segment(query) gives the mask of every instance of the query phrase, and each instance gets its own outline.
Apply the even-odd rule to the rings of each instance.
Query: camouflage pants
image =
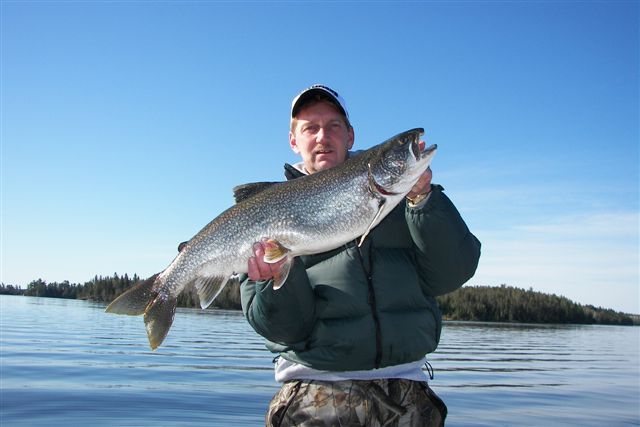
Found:
[[[420,427],[443,426],[447,411],[446,405],[428,386],[426,382],[420,382],[401,379],[383,379],[367,381],[355,380],[329,382],[309,380],[295,380],[286,382],[272,400],[266,418],[266,427],[292,426],[301,427],[366,426],[370,427],[387,426],[413,426]]]

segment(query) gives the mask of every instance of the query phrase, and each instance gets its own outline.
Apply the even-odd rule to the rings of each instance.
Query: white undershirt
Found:
[[[275,366],[275,381],[282,382],[299,379],[310,380],[333,381],[356,380],[371,380],[376,379],[399,378],[417,381],[427,381],[428,377],[422,368],[426,362],[426,358],[413,362],[391,366],[379,369],[337,372],[317,370],[309,367],[286,360],[284,357],[279,357]]]

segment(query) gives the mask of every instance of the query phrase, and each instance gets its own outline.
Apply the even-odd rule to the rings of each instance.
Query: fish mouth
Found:
[[[410,135],[411,140],[410,143],[411,152],[417,161],[423,158],[428,156],[437,149],[437,145],[433,144],[428,146],[424,143],[424,150],[420,146],[421,138],[424,134],[424,128],[417,128],[407,132],[411,134]]]
[[[411,140],[410,143],[411,152],[416,160],[420,160],[422,151],[420,147],[420,139],[423,134],[424,136],[424,129],[420,128],[416,128],[409,132]]]
[[[426,157],[430,155],[435,151],[437,150],[437,144],[433,144],[427,147],[425,145],[425,149],[419,152],[419,156],[415,158],[418,160],[422,158]]]

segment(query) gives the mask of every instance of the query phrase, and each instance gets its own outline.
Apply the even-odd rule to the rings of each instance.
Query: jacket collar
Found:
[[[294,164],[285,163],[284,167],[285,171],[285,177],[289,180],[295,179],[309,174],[305,170],[303,162],[299,162]],[[356,150],[354,151],[348,151],[348,158],[359,155],[366,150]]]

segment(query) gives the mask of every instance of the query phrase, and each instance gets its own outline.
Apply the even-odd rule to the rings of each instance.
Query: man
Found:
[[[329,252],[296,258],[284,286],[274,291],[271,284],[282,263],[268,264],[263,261],[266,241],[254,244],[254,256],[248,262],[248,277],[241,285],[242,310],[251,326],[267,340],[267,347],[278,356],[275,368],[276,380],[284,384],[272,400],[266,418],[266,426],[369,426],[388,425],[443,426],[447,410],[444,404],[427,385],[427,377],[422,368],[426,361],[425,355],[436,350],[441,330],[441,315],[434,297],[457,289],[475,273],[480,253],[480,243],[470,232],[457,211],[440,186],[431,184],[432,172],[428,169],[408,194],[406,202],[399,205],[369,234],[360,248],[355,241]],[[325,86],[315,85],[303,91],[292,102],[289,143],[303,161],[294,166],[285,165],[285,175],[291,179],[334,167],[349,158],[355,137],[344,100],[337,92]]]

